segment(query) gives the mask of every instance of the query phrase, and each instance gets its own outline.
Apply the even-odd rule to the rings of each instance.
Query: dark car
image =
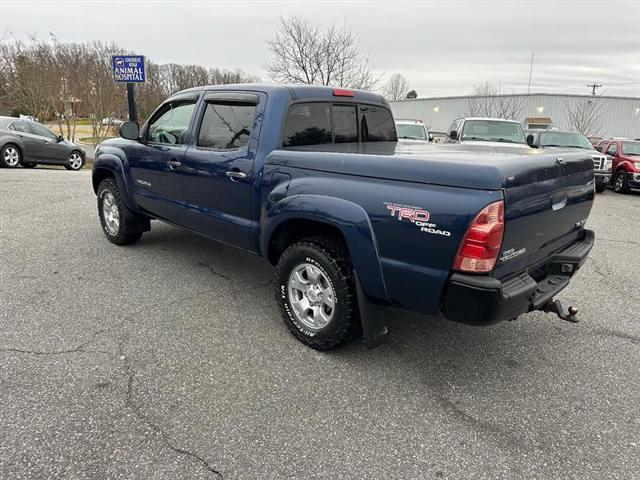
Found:
[[[14,168],[20,165],[27,168],[32,168],[38,164],[61,165],[70,170],[80,170],[84,165],[86,156],[84,150],[77,145],[66,140],[61,136],[57,135],[41,124],[30,120],[11,117],[0,117],[0,166]]]

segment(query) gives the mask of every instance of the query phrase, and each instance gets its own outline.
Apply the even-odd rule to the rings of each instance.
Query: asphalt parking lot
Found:
[[[208,479],[318,479],[515,479],[632,479],[640,470],[640,193],[623,196],[609,191],[597,197],[588,225],[596,231],[596,246],[582,271],[560,298],[580,308],[580,324],[574,325],[542,313],[530,313],[518,321],[482,329],[392,310],[390,342],[370,351],[358,342],[335,352],[319,353],[300,345],[283,326],[273,297],[271,267],[260,259],[157,221],[137,245],[119,248],[105,241],[99,225],[88,171],[0,169],[0,479]]]

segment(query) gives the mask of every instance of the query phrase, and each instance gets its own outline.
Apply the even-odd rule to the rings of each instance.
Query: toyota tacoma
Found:
[[[120,126],[120,138],[107,140],[98,146],[92,178],[102,230],[109,241],[118,245],[134,243],[149,229],[151,219],[162,220],[263,257],[276,267],[275,291],[285,324],[300,341],[313,348],[327,351],[361,335],[369,347],[382,342],[387,337],[385,306],[395,306],[430,315],[442,314],[453,321],[482,325],[515,318],[534,310],[554,312],[561,318],[575,320],[576,310],[554,299],[586,259],[595,237],[585,226],[594,198],[593,164],[590,152],[564,152],[560,155],[536,149],[457,144],[405,144],[397,141],[396,127],[387,103],[379,94],[316,86],[227,85],[195,88],[175,94],[162,103],[141,128],[131,121]]]

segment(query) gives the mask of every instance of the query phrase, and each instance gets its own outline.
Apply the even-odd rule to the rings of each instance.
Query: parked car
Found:
[[[101,124],[104,126],[112,126],[119,127],[124,121],[118,118],[114,117],[106,117],[101,120]]]
[[[481,325],[512,319],[532,310],[551,311],[566,320],[575,321],[575,311],[553,300],[585,261],[594,241],[593,232],[584,228],[594,198],[592,157],[589,152],[557,153],[489,146],[412,144],[397,142],[395,125],[386,100],[378,94],[316,86],[228,85],[195,88],[175,94],[160,105],[141,130],[135,122],[125,122],[120,129],[121,138],[107,140],[98,145],[92,179],[101,227],[108,241],[121,246],[138,241],[155,218],[265,257],[276,269],[275,293],[286,325],[295,337],[313,349],[331,349],[361,334],[369,347],[380,343],[388,335],[383,306],[392,305],[432,315],[441,312],[451,320]]]
[[[612,163],[612,180],[614,192],[622,193],[628,193],[633,188],[640,188],[640,141],[616,138],[606,140],[602,147],[601,151],[611,157]]]
[[[593,160],[594,170],[594,174],[596,182],[596,192],[601,193],[605,190],[611,179],[612,175],[612,163],[611,159],[597,151],[589,140],[583,135],[577,132],[561,131],[557,130],[537,131],[536,130],[527,132],[527,142],[531,147],[536,148],[554,149],[563,151],[586,150],[590,152]]]
[[[10,117],[0,117],[0,166],[14,168],[20,165],[26,168],[33,168],[38,164],[61,165],[70,170],[79,170],[84,166],[86,155],[84,149],[56,134],[43,125],[29,120]]]
[[[518,148],[530,148],[527,144],[523,128],[521,124],[516,121],[492,118],[459,118],[453,122],[448,131],[448,136],[450,141],[463,143],[471,145],[476,144],[502,146],[505,144]]]
[[[429,134],[424,124],[421,120],[407,120],[399,119],[395,121],[398,139],[407,140],[425,143],[429,143]]]
[[[444,143],[448,140],[448,136],[446,132],[436,131],[429,130],[428,135],[429,133],[429,141],[435,143]]]

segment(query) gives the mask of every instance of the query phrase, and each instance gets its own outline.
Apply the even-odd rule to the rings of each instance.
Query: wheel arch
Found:
[[[116,155],[105,154],[97,158],[92,169],[92,185],[95,194],[97,194],[100,183],[107,178],[113,178],[116,182],[118,188],[122,194],[122,197],[125,204],[132,212],[137,212],[138,210],[131,196],[131,189],[129,188],[125,179],[124,171],[121,160]]]
[[[261,221],[261,253],[273,264],[277,263],[278,258],[287,246],[304,237],[319,235],[325,235],[344,241],[350,255],[354,269],[362,285],[363,292],[369,297],[386,302],[389,301],[383,276],[376,238],[367,213],[361,206],[346,200],[332,197],[313,195],[298,195],[285,198],[273,206]]]

